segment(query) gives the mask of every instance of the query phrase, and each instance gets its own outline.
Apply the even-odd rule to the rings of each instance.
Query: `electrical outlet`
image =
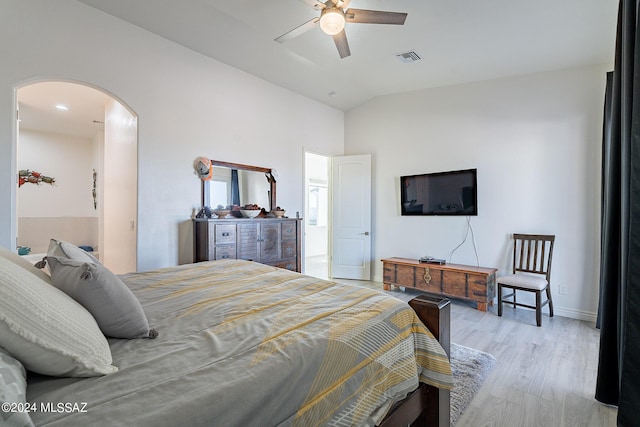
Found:
[[[567,293],[567,289],[565,285],[560,285],[559,288],[559,294],[562,295],[566,295]]]

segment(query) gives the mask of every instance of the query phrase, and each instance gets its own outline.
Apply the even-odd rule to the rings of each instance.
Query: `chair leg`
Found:
[[[502,291],[503,293],[502,285],[500,284],[498,284],[498,316],[502,316],[503,305],[502,298]]]
[[[516,308],[516,304],[515,306],[516,300],[516,289],[513,289],[513,300],[514,304],[513,307],[514,311]]]
[[[551,287],[547,286],[546,291],[548,302],[549,307],[550,317],[554,317],[553,304],[551,293],[550,288]]]
[[[542,311],[541,302],[541,291],[537,291],[536,294],[536,322],[538,327],[542,326],[541,325],[541,315]]]

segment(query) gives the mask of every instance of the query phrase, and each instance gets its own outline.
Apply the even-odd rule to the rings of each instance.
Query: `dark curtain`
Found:
[[[618,426],[640,426],[640,412],[637,408],[640,397],[640,178],[640,35],[637,30],[638,0],[620,0],[614,71],[607,76],[607,87],[603,137],[601,259],[599,322],[601,333],[596,395],[596,399],[604,403],[618,405]]]
[[[239,180],[238,182],[238,170],[236,169],[232,169],[231,172],[231,204],[240,206]]]

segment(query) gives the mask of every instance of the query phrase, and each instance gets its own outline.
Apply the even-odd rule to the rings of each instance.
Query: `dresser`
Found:
[[[475,302],[478,310],[487,311],[487,304],[492,305],[495,297],[496,281],[496,273],[498,269],[455,264],[442,264],[421,263],[415,259],[397,258],[382,259],[384,269],[383,286],[385,290],[390,290],[392,286],[414,288],[428,293],[463,299]]]
[[[198,218],[193,220],[194,228],[194,262],[198,262],[223,259],[244,259],[291,270],[301,273],[301,218],[232,218],[216,219]]]

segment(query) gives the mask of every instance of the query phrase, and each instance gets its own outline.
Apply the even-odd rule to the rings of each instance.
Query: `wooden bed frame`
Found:
[[[411,394],[392,410],[382,422],[379,427],[405,427],[409,425],[417,427],[450,427],[450,391],[441,389],[421,383],[418,389]],[[450,301],[445,298],[440,298],[425,295],[421,295],[408,302],[420,319],[440,342],[446,353],[450,356]]]

